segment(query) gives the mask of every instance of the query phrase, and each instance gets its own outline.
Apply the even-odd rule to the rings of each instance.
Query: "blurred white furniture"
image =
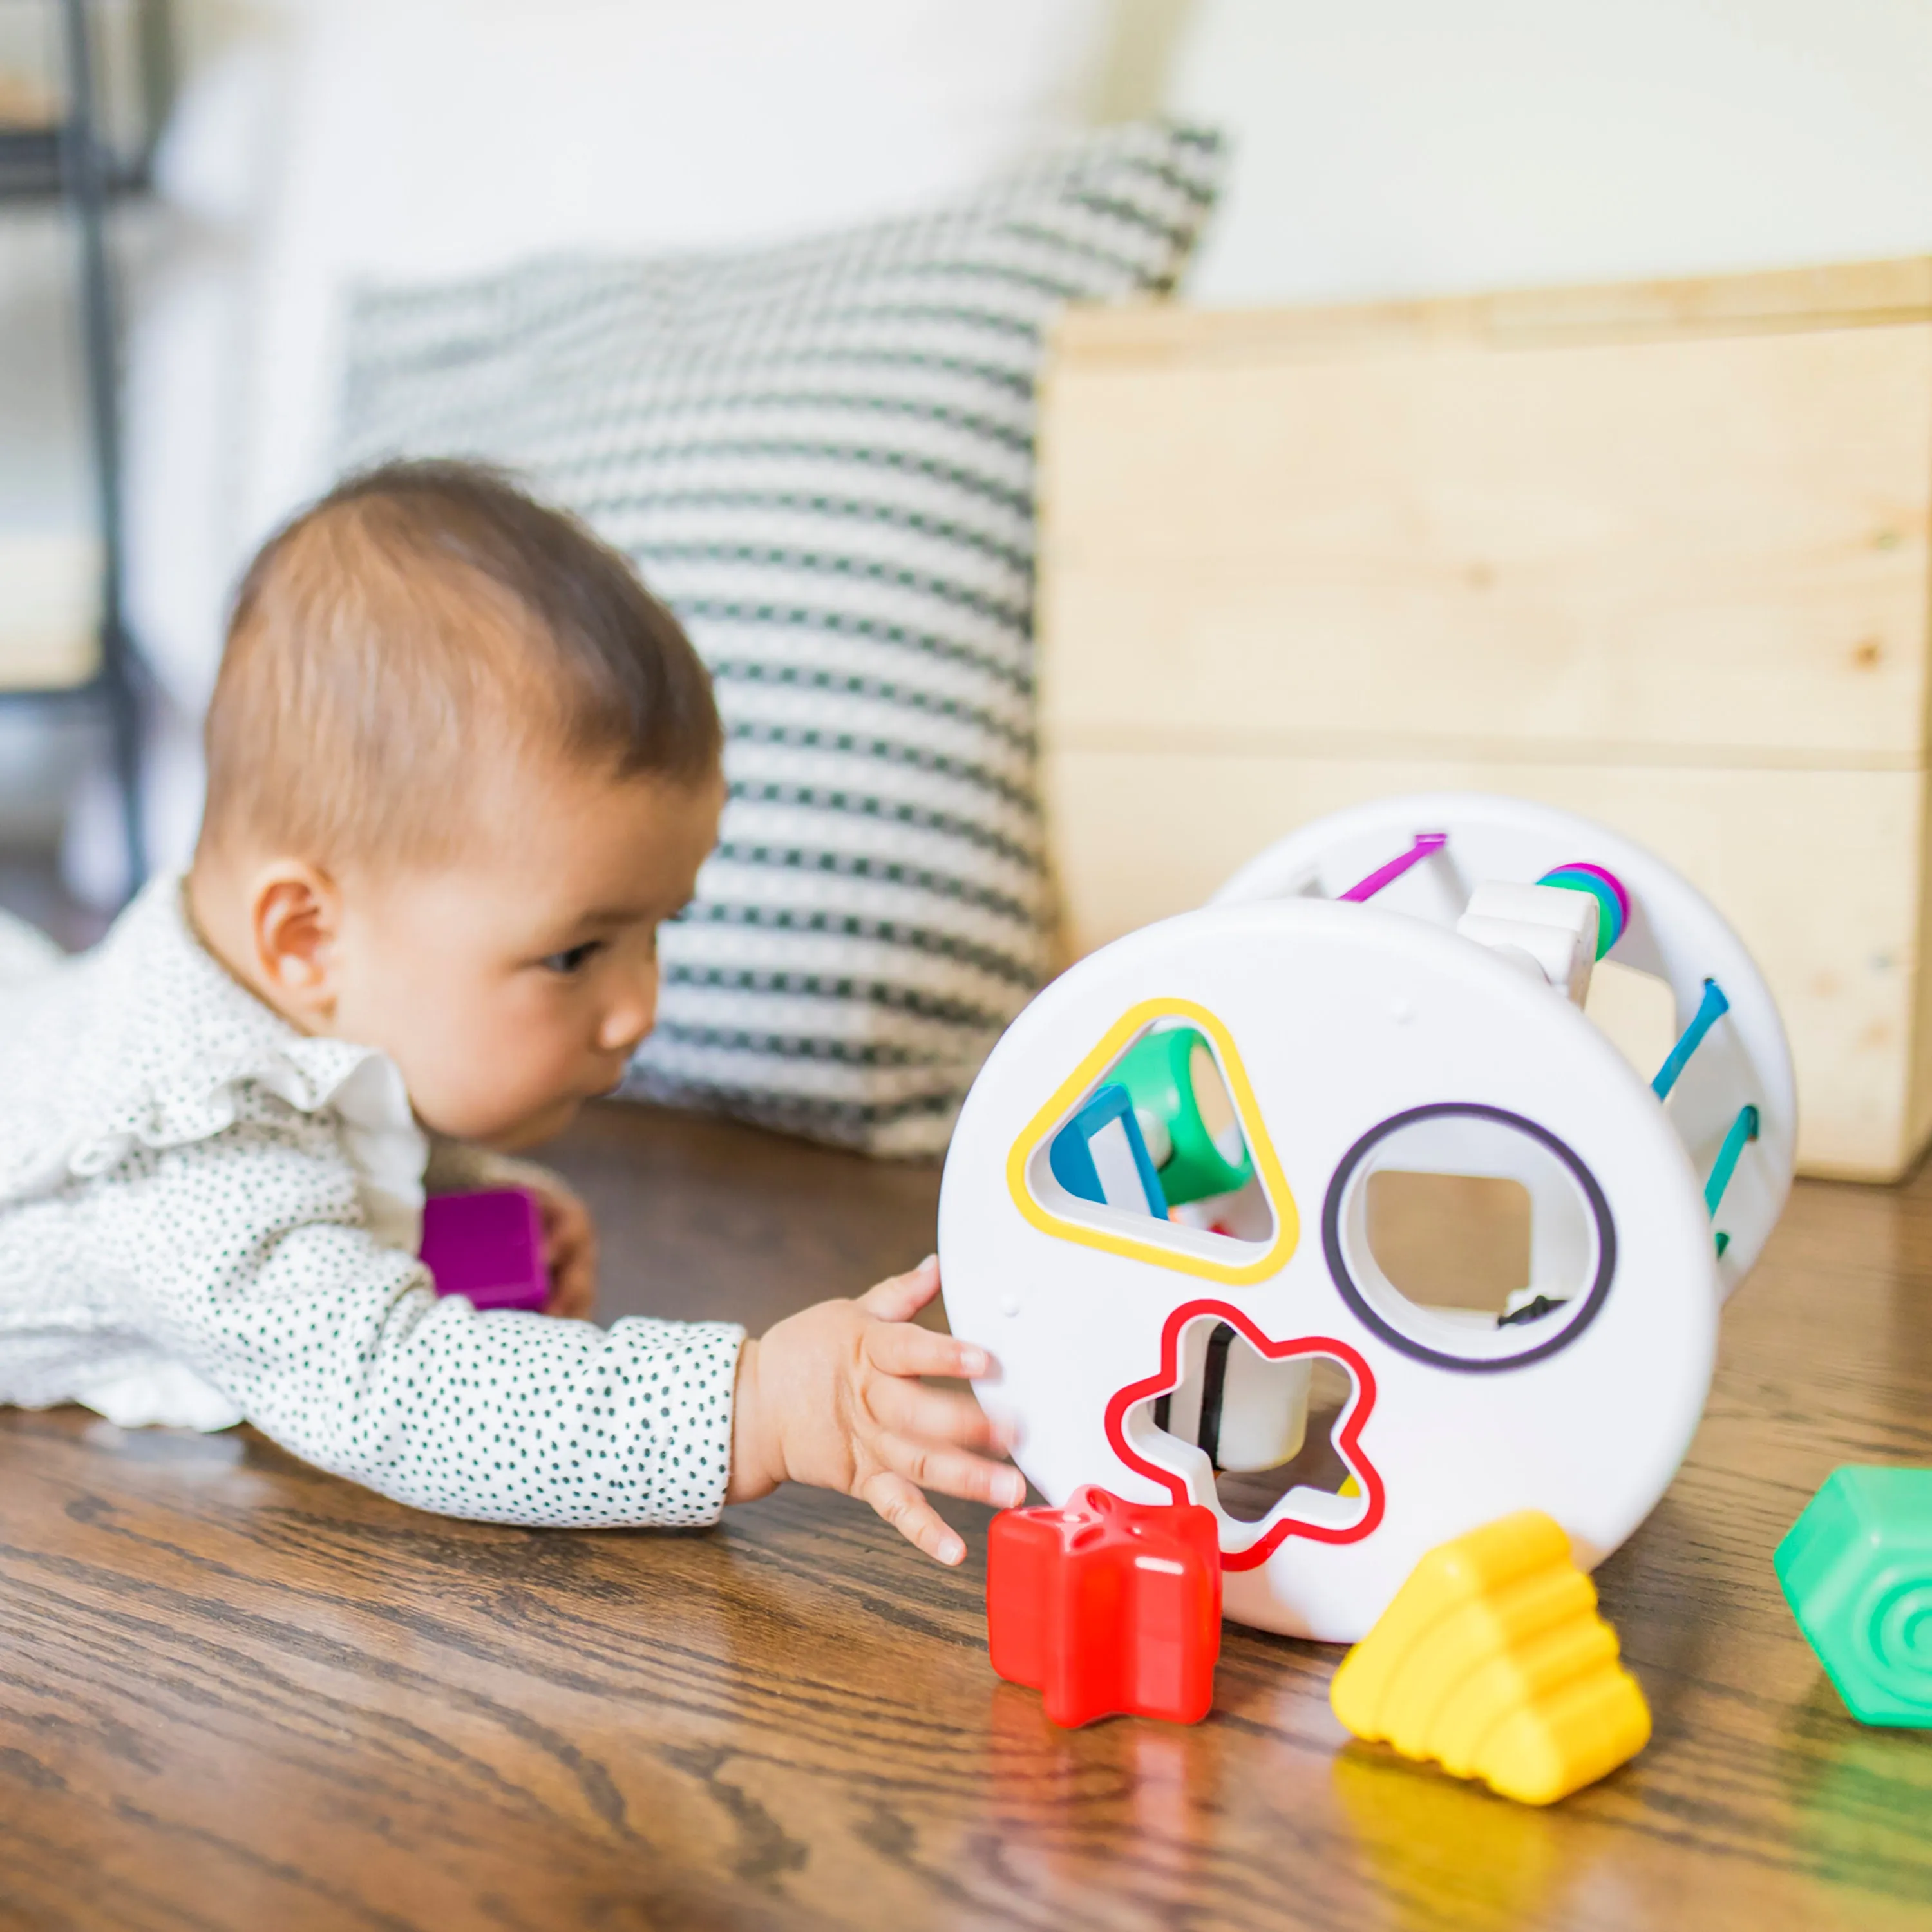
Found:
[[[105,710],[112,746],[124,870],[128,884],[138,883],[145,865],[138,719],[131,650],[124,620],[116,308],[108,256],[108,212],[113,198],[145,187],[148,161],[144,140],[125,148],[111,142],[104,124],[96,46],[97,10],[84,0],[36,0],[58,32],[58,88],[50,95],[44,120],[0,127],[0,201],[20,206],[58,205],[70,214],[78,242],[76,310],[85,392],[86,428],[97,516],[94,530],[79,532],[40,517],[0,526],[0,698],[41,706],[84,700]],[[137,39],[158,94],[168,23],[163,0],[146,0],[136,16]]]
[[[428,282],[564,250],[637,253],[732,244],[834,227],[959,190],[1083,124],[1112,12],[1103,0],[290,0],[277,10],[283,31],[245,41],[191,84],[158,163],[158,185],[182,224],[168,259],[146,289],[130,354],[128,507],[131,605],[137,636],[182,712],[197,714],[212,680],[224,599],[238,565],[274,522],[328,480],[344,298],[357,281]]]

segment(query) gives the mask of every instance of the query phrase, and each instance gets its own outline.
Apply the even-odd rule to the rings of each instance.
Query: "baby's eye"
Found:
[[[602,942],[591,940],[546,957],[541,963],[547,969],[562,975],[568,976],[577,974],[601,949]]]

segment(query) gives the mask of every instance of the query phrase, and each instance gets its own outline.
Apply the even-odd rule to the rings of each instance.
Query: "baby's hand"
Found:
[[[530,1168],[517,1180],[536,1196],[544,1240],[544,1261],[552,1286],[544,1312],[568,1318],[588,1318],[595,1304],[598,1262],[597,1236],[590,1210],[583,1200],[559,1178],[544,1169]]]
[[[1010,1432],[990,1419],[970,1396],[923,1388],[920,1376],[982,1377],[992,1366],[983,1349],[914,1325],[910,1319],[939,1292],[938,1259],[931,1257],[910,1273],[882,1282],[856,1300],[826,1301],[776,1324],[762,1338],[745,1343],[737,1373],[728,1503],[753,1500],[786,1479],[841,1490],[863,1500],[926,1553],[950,1565],[964,1559],[964,1544],[928,1504],[921,1486],[959,1497],[1011,1506],[1024,1500],[1025,1483],[1018,1471],[970,1451],[1009,1448]]]

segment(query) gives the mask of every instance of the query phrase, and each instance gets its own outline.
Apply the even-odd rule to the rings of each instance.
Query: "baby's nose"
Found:
[[[606,1012],[598,1030],[598,1046],[606,1052],[628,1054],[640,1045],[650,1030],[655,1017],[655,998],[629,1001]]]

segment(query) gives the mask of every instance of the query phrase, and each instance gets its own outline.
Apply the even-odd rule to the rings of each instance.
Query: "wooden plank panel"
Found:
[[[1916,904],[1916,958],[1921,964],[1917,974],[1912,1031],[1906,1146],[1915,1151],[1932,1142],[1932,892],[1928,890],[1928,873],[1932,872],[1932,782],[1928,782],[1923,800],[1916,851],[1911,865],[1910,885]]]
[[[1627,341],[1825,327],[1855,327],[1932,320],[1932,258],[1912,257],[1743,274],[1509,290],[1414,300],[1286,308],[1196,310],[1166,302],[1070,309],[1056,328],[1055,352],[1088,362],[1114,358],[1141,364],[1278,358],[1329,350],[1339,344],[1409,348],[1429,341],[1482,340],[1501,346],[1589,340]]]
[[[1045,764],[1048,807],[1072,949],[1080,952],[1148,921],[1201,903],[1241,862],[1272,839],[1328,811],[1404,790],[1480,788],[1538,798],[1600,820],[1659,852],[1708,893],[1739,931],[1768,977],[1792,1037],[1800,1099],[1799,1165],[1807,1172],[1890,1179],[1905,1170],[1922,1142],[1925,1120],[1908,1108],[1920,954],[1919,873],[1925,783],[1920,772],[1788,772],[1335,759],[1056,749]]]
[[[1043,429],[1042,620],[1044,712],[1049,730],[1227,729],[1244,733],[1445,734],[1555,746],[1610,741],[1678,747],[1688,755],[1756,748],[1829,760],[1916,761],[1926,745],[1928,533],[1932,533],[1932,322],[1858,330],[1504,353],[1462,346],[1400,356],[1342,351],[1318,361],[1153,368],[1062,361],[1049,392]]]

